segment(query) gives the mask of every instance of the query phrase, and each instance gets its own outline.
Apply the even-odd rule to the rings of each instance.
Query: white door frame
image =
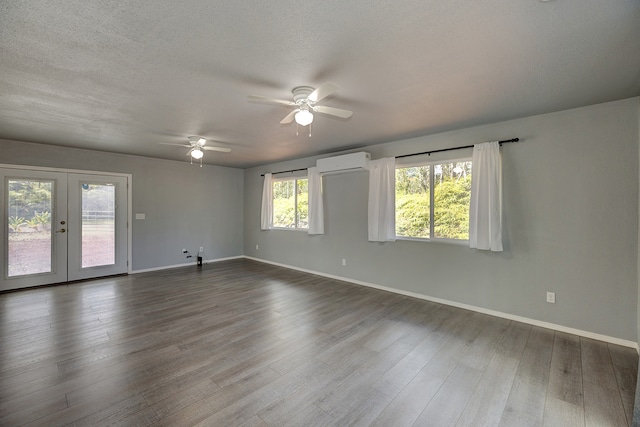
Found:
[[[127,227],[127,273],[132,274],[132,206],[132,174],[103,171],[95,171],[75,169],[44,167],[25,165],[3,164],[0,163],[0,168],[9,169],[18,169],[32,171],[40,171],[56,173],[67,173],[91,175],[102,176],[114,176],[125,177],[127,180],[127,211],[126,215]]]

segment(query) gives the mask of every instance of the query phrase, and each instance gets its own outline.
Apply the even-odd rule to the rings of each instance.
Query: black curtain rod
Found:
[[[309,169],[307,168],[301,168],[297,169],[289,170],[277,172],[272,173],[272,175],[278,174],[289,173],[300,171],[303,171]],[[265,174],[261,174],[261,177],[264,177]]]
[[[433,153],[443,152],[462,149],[469,148],[473,148],[475,145],[466,145],[468,146],[463,146],[441,149],[424,152],[395,156],[395,158],[401,158],[413,156],[424,155],[430,155]],[[309,168],[301,168],[297,169],[289,170],[277,172],[272,173],[272,175],[278,174],[289,173],[306,170]],[[498,141],[500,145],[506,143],[517,142],[521,140],[518,138],[513,138],[513,139]],[[261,177],[264,177],[264,174],[261,174]]]
[[[473,148],[475,145],[466,145],[468,146],[463,146],[441,149],[428,151],[424,152],[395,156],[395,158],[401,158],[422,155],[430,155],[433,153],[443,152],[462,149],[469,148]],[[505,143],[518,142],[520,138],[513,138],[513,139],[498,141],[500,145]]]

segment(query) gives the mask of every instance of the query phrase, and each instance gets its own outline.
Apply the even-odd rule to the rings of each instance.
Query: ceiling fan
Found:
[[[302,86],[292,89],[293,101],[276,99],[253,95],[248,96],[248,99],[252,101],[263,102],[294,107],[296,108],[283,118],[280,123],[285,124],[291,123],[295,119],[296,123],[301,126],[306,126],[311,124],[314,118],[313,112],[320,113],[346,119],[352,116],[353,112],[348,110],[320,105],[315,105],[321,100],[337,92],[338,88],[334,83],[326,82],[316,89],[308,86]]]
[[[161,143],[159,144],[166,145],[178,146],[182,147],[189,148],[187,154],[191,159],[191,163],[193,163],[193,159],[200,160],[200,165],[202,168],[202,161],[204,154],[203,150],[223,152],[223,153],[227,153],[232,150],[229,148],[213,146],[206,146],[207,139],[196,136],[191,136],[188,138],[189,144],[166,143]]]

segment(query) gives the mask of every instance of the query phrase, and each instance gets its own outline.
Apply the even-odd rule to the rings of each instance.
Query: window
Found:
[[[447,163],[428,163],[412,166],[396,166],[396,236],[400,238],[413,238],[437,240],[469,240],[469,212],[471,188],[471,162],[469,158]]]
[[[292,178],[294,179],[278,180],[274,181],[272,189],[273,199],[273,228],[299,229],[308,229],[308,178]]]

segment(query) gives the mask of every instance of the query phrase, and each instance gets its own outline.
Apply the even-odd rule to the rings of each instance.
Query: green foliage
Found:
[[[37,222],[37,224],[46,225],[50,225],[51,217],[51,213],[47,211],[43,212],[36,212],[35,211],[34,218]]]
[[[26,223],[29,227],[33,228],[37,228],[40,223],[35,217],[26,221]]]
[[[424,194],[408,194],[396,196],[396,234],[399,236],[429,238],[429,193]]]
[[[297,198],[298,206],[297,213],[298,211],[298,228],[308,228],[308,194],[306,188],[304,193],[300,193]]]
[[[402,168],[396,169],[396,195],[417,194],[421,194],[429,191],[429,166],[415,166],[417,167]]]
[[[434,191],[434,233],[436,238],[463,239],[468,239],[471,176],[468,176],[457,180],[449,180],[436,184]]]
[[[295,180],[286,180],[282,181],[273,181],[273,195],[274,199],[287,199],[291,198],[294,194],[295,190]]]
[[[34,229],[40,230],[44,228],[46,229],[50,227],[50,223],[51,215],[49,212],[44,212],[40,213],[36,212],[33,217],[27,219],[23,217],[11,216],[8,218],[8,222],[9,230],[13,232],[18,232],[20,227],[25,225]]]
[[[8,219],[8,225],[10,230],[16,232],[14,231],[18,231],[18,227],[26,222],[25,218],[21,217],[14,216],[10,216]]]
[[[8,200],[9,212],[16,217],[22,217],[31,220],[37,212],[51,211],[51,197],[53,185],[51,182],[31,180],[9,180],[8,185],[9,189]]]
[[[292,195],[291,197],[287,198],[282,197],[276,198],[274,196],[273,205],[273,227],[295,228],[295,210],[294,199]]]

